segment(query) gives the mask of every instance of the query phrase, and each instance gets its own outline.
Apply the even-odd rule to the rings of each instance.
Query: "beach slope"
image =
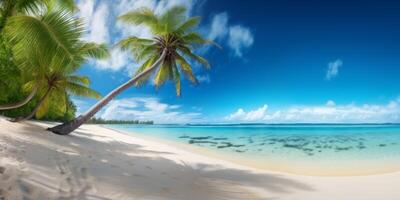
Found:
[[[223,199],[274,199],[337,200],[398,199],[400,195],[400,173],[365,176],[329,177],[304,176],[258,170],[205,156],[155,141],[131,136],[95,125],[85,125],[69,136],[58,136],[46,131],[51,124],[38,122],[12,123],[0,117],[0,198],[11,199],[133,199],[150,199],[159,200],[163,199],[186,200]]]

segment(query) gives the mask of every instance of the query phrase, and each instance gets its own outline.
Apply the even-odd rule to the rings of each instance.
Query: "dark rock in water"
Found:
[[[300,145],[286,144],[284,144],[283,147],[287,148],[291,148],[300,149],[303,147]]]
[[[232,147],[244,147],[246,145],[232,145]]]
[[[226,148],[231,147],[234,145],[232,143],[228,142],[224,142],[220,143],[225,145],[222,145],[216,147],[218,148]]]
[[[340,151],[346,151],[352,148],[353,147],[336,147],[335,150]]]
[[[196,140],[203,140],[210,139],[213,137],[211,136],[207,136],[203,137],[191,137],[191,139]]]
[[[309,148],[305,148],[302,150],[307,151],[313,151],[313,149]]]
[[[214,144],[215,145],[219,143],[211,141],[196,140],[195,140],[192,139],[187,142],[190,144],[208,144],[206,143],[210,144]]]
[[[227,140],[227,138],[215,138],[212,140]]]
[[[385,144],[379,144],[379,147],[384,147],[388,145]]]
[[[326,149],[331,149],[333,147],[329,145],[324,145],[323,148]]]
[[[240,150],[235,150],[236,152],[241,153],[245,152],[246,151]]]
[[[181,136],[178,138],[191,138],[188,136]]]

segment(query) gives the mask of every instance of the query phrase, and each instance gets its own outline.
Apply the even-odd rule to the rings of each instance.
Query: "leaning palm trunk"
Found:
[[[20,117],[16,118],[13,120],[11,121],[16,122],[17,122],[31,119],[36,113],[42,105],[44,102],[48,97],[50,93],[51,89],[49,88],[44,95],[40,100],[36,106],[29,115],[28,115],[24,117]]]
[[[166,50],[164,50],[161,55],[160,57],[152,66],[140,73],[136,76],[120,86],[112,91],[106,96],[97,103],[84,114],[71,121],[65,123],[48,129],[48,130],[60,135],[67,135],[69,134],[80,126],[87,121],[92,117],[102,108],[114,98],[114,97],[133,85],[139,80],[148,75],[152,72],[159,67],[166,55]]]
[[[0,105],[0,110],[6,110],[18,108],[23,106],[29,102],[36,94],[38,89],[39,88],[35,87],[34,88],[27,97],[23,100],[19,102],[13,104],[5,105]]]

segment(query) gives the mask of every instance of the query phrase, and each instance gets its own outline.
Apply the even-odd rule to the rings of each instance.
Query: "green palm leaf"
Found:
[[[78,96],[88,97],[98,99],[102,98],[101,97],[101,95],[97,92],[96,91],[89,88],[83,85],[71,82],[70,81],[66,87],[66,89],[70,94]]]
[[[75,18],[69,12],[51,12],[39,17],[31,16],[24,16],[26,15],[12,17],[10,18],[6,29],[6,33],[12,41],[16,43],[13,51],[16,52],[16,56],[20,55],[24,56],[32,54],[32,49],[41,49],[42,54],[54,54],[58,56],[66,56],[72,59],[74,52],[74,44],[79,41],[83,31],[83,28],[80,20]],[[29,46],[29,49],[25,48]]]
[[[107,45],[103,44],[91,43],[85,43],[79,48],[79,52],[78,55],[81,56],[88,57],[96,59],[105,59],[110,57],[110,56]]]

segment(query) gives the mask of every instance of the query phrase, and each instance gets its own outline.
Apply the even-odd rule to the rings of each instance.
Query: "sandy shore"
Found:
[[[142,138],[134,137],[94,125],[86,125],[68,136],[58,136],[45,131],[50,124],[36,122],[12,123],[0,117],[0,199],[47,199],[156,199],[192,200],[217,199],[257,199],[270,200],[274,199],[313,200],[338,200],[399,199],[400,193],[400,172],[387,174],[366,176],[324,177],[295,175],[258,170],[202,155],[174,146]]]

